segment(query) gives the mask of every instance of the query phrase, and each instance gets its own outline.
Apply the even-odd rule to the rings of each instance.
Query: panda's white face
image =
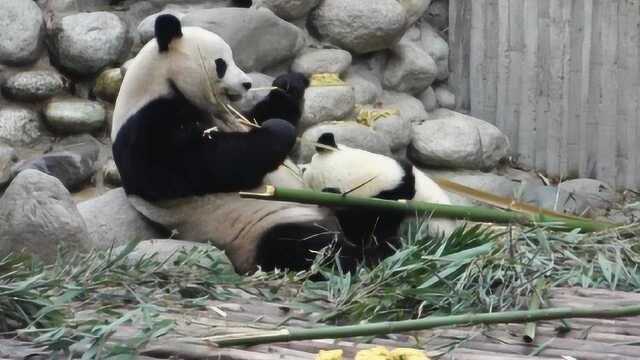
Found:
[[[168,76],[183,94],[203,109],[210,107],[211,99],[206,98],[210,92],[209,83],[216,96],[224,100],[237,101],[243,97],[251,86],[251,78],[240,69],[234,62],[231,48],[223,39],[213,33],[198,27],[183,27],[183,36],[171,42],[168,54]],[[202,66],[206,66],[206,70]]]
[[[161,49],[156,39],[149,41],[138,53],[125,75],[114,109],[111,137],[114,141],[120,128],[130,116],[155,99],[173,94],[172,84],[192,103],[203,111],[214,114],[222,111],[220,105],[211,98],[211,90],[223,101],[234,101],[242,97],[251,86],[251,78],[237,67],[233,58],[232,51],[228,44],[217,35],[201,28],[193,27],[178,28],[180,35],[164,40],[166,49]],[[202,60],[206,64],[207,72],[203,68]]]

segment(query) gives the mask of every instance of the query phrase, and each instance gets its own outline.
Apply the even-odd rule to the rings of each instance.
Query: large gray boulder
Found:
[[[315,7],[320,3],[320,0],[259,0],[259,6],[263,6],[268,8],[280,17],[286,20],[293,20],[301,18],[305,16]]]
[[[292,71],[299,72],[309,76],[318,73],[332,73],[341,74],[347,70],[351,64],[352,60],[352,57],[350,53],[344,50],[338,49],[316,49],[304,53],[298,56],[293,62],[291,68]]]
[[[103,249],[123,245],[133,240],[145,240],[157,238],[161,238],[167,234],[160,230],[152,224],[133,208],[122,188],[117,188],[93,199],[82,202],[78,205],[78,211],[85,222],[87,227],[90,239],[94,248]]]
[[[310,128],[303,133],[302,138],[303,139],[298,150],[298,163],[308,163],[316,152],[314,144],[323,133],[328,132],[333,133],[337,143],[364,150],[385,155],[391,155],[391,151],[388,140],[381,134],[369,127],[352,121],[342,121],[338,122],[329,122],[320,124]]]
[[[355,98],[353,88],[349,85],[345,84],[344,86],[315,86],[307,89],[304,96],[303,114],[298,128],[303,130],[320,123],[328,121],[341,120],[352,114],[355,106]]]
[[[396,0],[404,7],[407,14],[407,26],[410,26],[423,16],[426,11],[431,3],[432,0]]]
[[[345,81],[353,87],[356,104],[373,104],[377,98],[382,95],[383,91],[380,79],[370,71],[359,66],[352,66],[346,71]]]
[[[28,109],[11,106],[0,108],[0,140],[14,146],[21,146],[33,144],[37,140],[43,135],[44,130],[38,113]]]
[[[439,80],[444,80],[448,78],[449,74],[449,46],[447,42],[434,27],[427,22],[423,22],[418,25],[419,31],[419,39],[416,41],[425,52],[435,61],[437,68],[437,74],[436,78]]]
[[[606,210],[611,208],[616,202],[618,196],[613,188],[607,184],[599,180],[584,178],[580,178],[562,182],[558,186],[560,190],[584,197],[591,208],[595,210]]]
[[[274,66],[291,59],[304,47],[304,36],[302,30],[278,17],[266,8],[257,9],[235,8],[222,8],[218,9],[203,10],[187,14],[181,19],[184,26],[199,26],[215,33],[222,37],[232,47],[234,58],[238,66],[246,72],[259,71]]]
[[[43,46],[42,36],[44,32],[42,13],[40,9],[33,0],[2,0],[0,3],[0,35],[0,63],[4,63],[12,65],[24,65],[36,61],[40,54]]]
[[[11,252],[19,252],[23,250],[27,253],[35,256],[48,263],[52,262],[56,259],[58,245],[62,245],[71,249],[86,249],[90,246],[89,237],[86,226],[75,205],[69,193],[58,179],[35,170],[25,170],[17,175],[0,199],[0,218],[2,222],[0,229],[0,258]]]
[[[74,134],[90,132],[100,129],[105,125],[107,113],[103,105],[98,102],[86,100],[79,98],[62,98],[55,99],[48,103],[44,110],[45,119],[48,126],[57,132],[67,134]]]
[[[64,186],[70,191],[75,191],[80,189],[96,172],[96,165],[100,151],[97,141],[89,136],[86,138],[82,138],[67,140],[68,144],[58,147],[52,152],[37,157],[18,165],[19,171],[27,169],[34,169],[54,177],[61,181]]]
[[[387,116],[377,119],[372,126],[375,131],[385,137],[390,146],[392,153],[401,152],[407,148],[411,140],[412,125],[411,125],[410,121],[398,115],[393,115],[391,116]]]
[[[508,138],[496,127],[482,120],[446,109],[441,109],[432,113],[436,120],[430,120],[414,126],[412,142],[409,148],[409,156],[420,165],[450,168],[479,169],[493,169],[500,160],[507,156],[510,149]]]
[[[422,102],[415,97],[406,93],[389,91],[384,91],[378,100],[383,108],[393,110],[398,110],[401,117],[412,123],[420,123],[430,118],[429,114],[425,110]]]
[[[44,100],[60,93],[65,89],[66,81],[60,74],[54,71],[38,70],[17,73],[6,80],[2,87],[2,91],[5,96],[11,99],[22,101],[35,101]]]
[[[438,69],[437,65],[430,55],[413,42],[408,39],[406,34],[398,44],[394,45],[391,50],[391,56],[384,72],[384,87],[398,91],[415,94],[419,93],[431,85],[438,75]]]
[[[403,34],[407,20],[406,12],[403,6],[395,0],[324,0],[310,15],[310,24],[313,30],[324,40],[357,54],[362,54],[390,48]]]
[[[67,16],[56,22],[49,36],[52,44],[50,50],[56,63],[67,71],[80,75],[90,75],[98,72],[109,65],[118,61],[127,52],[127,25],[117,16],[108,12],[95,12],[91,13],[80,13]]]

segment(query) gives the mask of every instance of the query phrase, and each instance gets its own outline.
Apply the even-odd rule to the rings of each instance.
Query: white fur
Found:
[[[198,27],[182,27],[183,36],[172,41],[167,52],[160,53],[155,38],[148,42],[137,55],[133,61],[124,78],[114,109],[111,137],[114,141],[120,128],[128,118],[148,103],[160,97],[169,95],[171,91],[169,84],[169,79],[173,81],[181,92],[192,102],[203,110],[213,114],[221,111],[218,107],[209,97],[207,81],[211,84],[216,94],[224,97],[225,94],[244,95],[247,90],[241,85],[252,80],[234,63],[232,51],[228,44],[218,35]],[[227,64],[227,69],[225,75],[221,80],[217,78],[215,62],[218,58],[224,59]],[[210,79],[208,79],[201,65],[200,52],[205,62]]]
[[[405,174],[404,170],[398,162],[393,159],[383,155],[373,153],[339,144],[337,151],[324,151],[313,156],[311,162],[305,166],[303,177],[306,186],[317,191],[330,187],[337,188],[344,192],[355,188],[362,184],[366,184],[349,194],[351,195],[366,197],[374,196],[383,191],[390,190],[398,186]],[[413,199],[406,199],[450,205],[451,201],[445,192],[431,179],[417,168],[412,167],[415,178],[416,193]],[[432,219],[430,223],[430,232],[444,232],[448,237],[457,227],[456,221],[445,219]]]

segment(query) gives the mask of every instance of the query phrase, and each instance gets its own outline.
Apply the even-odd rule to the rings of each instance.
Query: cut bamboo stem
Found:
[[[534,311],[539,310],[541,303],[541,299],[543,295],[543,291],[545,284],[544,278],[538,278],[535,284],[534,290],[531,295],[529,303],[528,311]],[[535,322],[529,322],[525,324],[523,339],[526,343],[531,343],[535,340],[537,323]]]
[[[276,188],[268,185],[264,193],[240,192],[241,197],[248,198],[309,204],[331,207],[349,207],[355,209],[362,209],[405,213],[419,216],[424,215],[436,217],[462,219],[479,222],[506,223],[515,223],[527,226],[534,226],[543,225],[555,230],[566,231],[578,229],[582,232],[592,232],[605,230],[617,226],[613,224],[592,221],[580,218],[559,218],[542,214],[535,215],[482,207],[447,205],[413,201],[397,201],[360,197],[301,189]]]
[[[255,332],[250,334],[237,334],[209,337],[203,340],[211,342],[221,347],[254,345],[281,342],[321,339],[327,339],[350,338],[364,336],[377,336],[394,333],[425,330],[445,326],[468,326],[484,324],[517,323],[564,319],[569,318],[614,318],[636,316],[640,315],[640,305],[605,308],[551,308],[533,311],[513,311],[498,313],[487,313],[432,317],[422,319],[343,326],[327,326],[316,328],[288,329]]]

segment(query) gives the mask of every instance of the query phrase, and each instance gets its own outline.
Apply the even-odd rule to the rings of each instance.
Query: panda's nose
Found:
[[[252,83],[250,82],[246,82],[242,83],[242,86],[247,90],[251,89],[252,85]]]

